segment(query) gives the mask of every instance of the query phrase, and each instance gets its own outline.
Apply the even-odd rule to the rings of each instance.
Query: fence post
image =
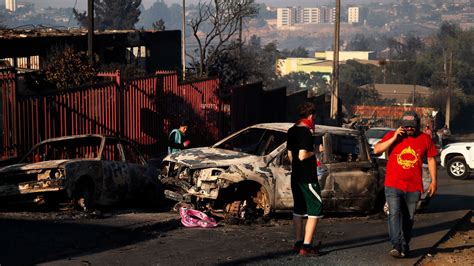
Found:
[[[115,80],[118,85],[121,86],[121,81],[120,70],[117,69],[115,72],[115,79],[117,80]]]

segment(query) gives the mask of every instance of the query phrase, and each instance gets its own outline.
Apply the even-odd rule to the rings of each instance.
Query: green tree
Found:
[[[135,24],[139,21],[139,17],[141,12],[139,8],[142,0],[94,0],[94,24],[96,29],[103,30],[121,30],[134,29]],[[88,25],[87,18],[87,12],[80,13],[74,9],[73,12],[80,26],[85,27]]]
[[[300,46],[296,48],[291,50],[285,49],[281,52],[281,55],[284,57],[298,57],[305,58],[309,57],[309,53],[304,47]]]
[[[373,87],[361,88],[362,85],[370,84],[374,83],[374,77],[381,70],[374,66],[360,63],[353,60],[348,60],[346,63],[340,66],[340,90],[339,94],[343,104],[348,107],[359,104],[376,104],[383,103],[377,91]]]
[[[392,38],[388,40],[388,46],[390,50],[390,59],[412,61],[416,59],[419,54],[423,51],[424,47],[423,42],[420,37],[416,36],[409,36],[401,40],[396,39]]]
[[[377,81],[385,80],[385,83],[398,84],[414,84],[426,86],[431,87],[433,80],[433,71],[432,66],[429,65],[429,62],[422,61],[419,59],[417,60],[410,60],[390,61],[386,64],[385,69],[385,79],[381,79],[378,75]]]
[[[320,95],[329,92],[330,90],[329,86],[325,77],[323,73],[317,72],[306,73],[304,72],[294,72],[281,77],[281,81],[287,88],[287,93],[292,93],[301,90],[306,90],[310,91],[312,95]]]
[[[451,117],[454,121],[459,114],[464,114],[463,110],[472,110],[474,107],[474,84],[473,80],[474,72],[474,52],[472,48],[472,43],[474,40],[474,30],[470,30],[464,31],[454,24],[447,23],[443,23],[438,32],[434,37],[432,44],[428,47],[423,55],[422,61],[430,64],[433,73],[431,78],[432,88],[434,93],[430,100],[430,105],[446,114],[446,100],[448,97],[448,84],[451,89]],[[458,124],[458,129],[471,124],[466,121]]]
[[[358,87],[362,85],[373,83],[374,70],[375,72],[377,68],[371,65],[362,64],[354,60],[349,60],[344,64],[340,65],[340,72],[339,76],[340,78],[340,83],[347,83],[352,85]]]
[[[380,95],[378,93],[373,87],[363,88],[353,86],[347,83],[340,84],[339,96],[342,100],[342,104],[347,107],[345,108],[351,109],[350,107],[354,105],[375,105],[384,104],[385,102],[380,99]]]
[[[63,48],[54,48],[48,55],[49,60],[45,64],[43,71],[45,78],[45,80],[55,88],[59,90],[64,90],[69,88],[81,86],[86,83],[90,83],[96,75],[96,71],[88,62],[86,55],[83,53],[77,53],[72,47],[67,47]]]

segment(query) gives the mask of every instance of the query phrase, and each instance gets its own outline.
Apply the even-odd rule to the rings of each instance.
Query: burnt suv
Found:
[[[246,218],[251,215],[266,216],[275,211],[293,209],[293,202],[290,182],[291,164],[288,158],[286,145],[287,133],[292,123],[268,123],[251,126],[237,132],[209,147],[189,149],[164,157],[160,179],[165,186],[165,197],[177,201],[181,204],[189,204],[191,207],[209,211],[218,216]],[[324,149],[322,156],[322,162],[327,171],[319,179],[326,211],[343,212],[369,212],[378,206],[381,210],[384,202],[383,193],[383,179],[379,174],[378,165],[371,158],[368,142],[362,132],[351,129],[317,125],[315,135],[322,136]]]

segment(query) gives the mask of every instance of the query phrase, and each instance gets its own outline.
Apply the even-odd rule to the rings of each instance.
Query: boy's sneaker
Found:
[[[401,258],[405,257],[405,254],[399,251],[399,250],[395,248],[389,251],[389,255],[395,258]]]
[[[301,249],[300,249],[298,254],[302,256],[317,256],[319,255],[317,249],[314,247],[310,245],[310,246],[303,245]]]
[[[294,243],[293,250],[295,253],[299,253],[299,252],[303,245],[303,241],[297,241]]]

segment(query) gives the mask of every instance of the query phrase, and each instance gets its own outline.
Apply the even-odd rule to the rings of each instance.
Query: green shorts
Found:
[[[292,182],[291,184],[293,196],[294,204],[293,216],[306,216],[316,218],[323,218],[321,191],[318,183],[312,183]]]

